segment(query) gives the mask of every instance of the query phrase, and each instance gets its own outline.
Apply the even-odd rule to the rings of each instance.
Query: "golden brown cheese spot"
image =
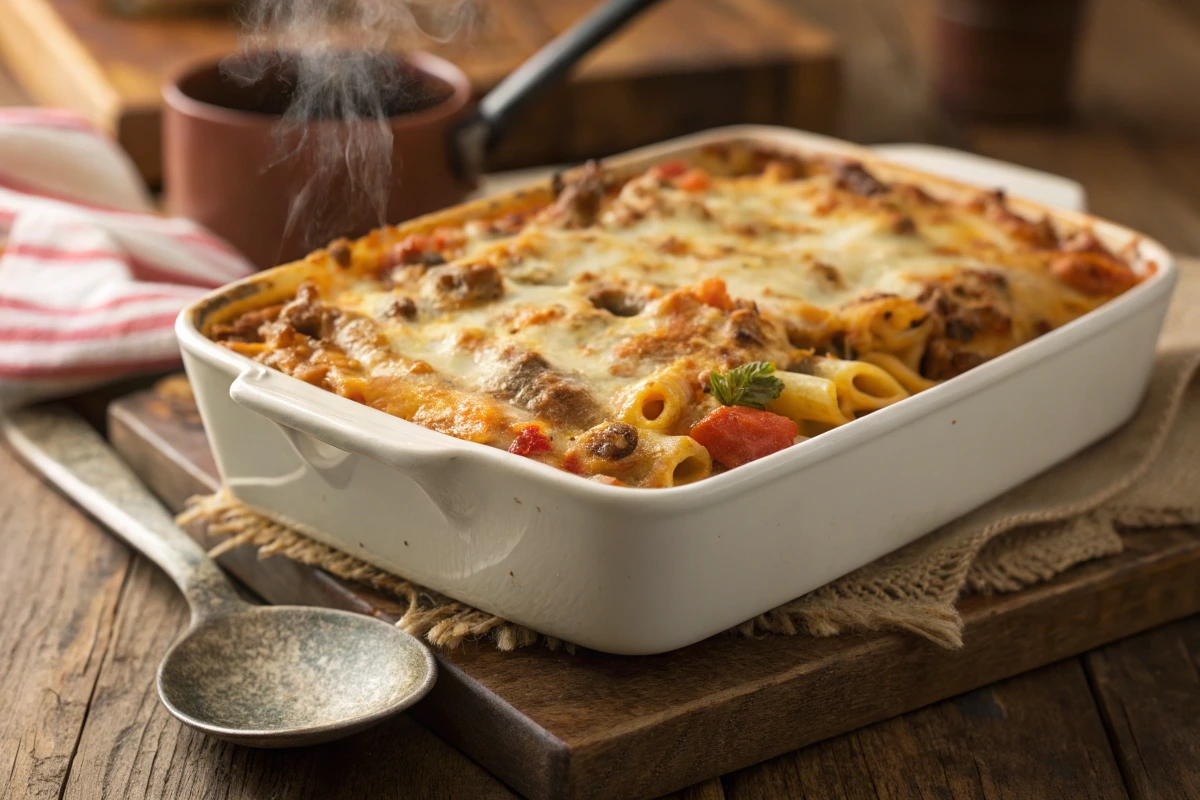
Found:
[[[785,358],[792,348],[783,329],[775,322],[764,317],[755,304],[743,300],[734,301],[710,283],[676,290],[661,301],[656,310],[658,325],[648,332],[627,337],[612,349],[617,363],[664,363],[688,356],[699,356],[707,362],[727,368],[750,360],[777,360]]]
[[[543,307],[533,306],[519,306],[503,314],[498,320],[515,332],[532,326],[547,325],[561,319],[567,315],[567,311],[561,304]]]
[[[689,254],[691,248],[687,241],[674,235],[669,235],[657,243],[657,248],[662,252],[670,255],[681,256]]]
[[[1012,236],[1014,240],[1039,249],[1051,249],[1058,245],[1058,237],[1052,225],[1046,217],[1031,221],[1011,211],[1008,207],[1005,195],[1001,190],[981,195],[980,202],[983,206],[985,218],[996,224]]]
[[[412,413],[410,420],[425,427],[462,439],[486,444],[494,442],[499,432],[505,427],[506,419],[497,407],[472,398],[455,395],[452,403],[438,402],[436,398],[427,396],[422,404]]]
[[[837,269],[830,265],[819,261],[815,261],[809,266],[810,271],[831,287],[837,289],[842,289],[846,288],[846,283]]]

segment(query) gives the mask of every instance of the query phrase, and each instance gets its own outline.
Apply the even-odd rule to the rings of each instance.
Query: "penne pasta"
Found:
[[[814,358],[811,363],[814,375],[831,380],[836,387],[840,409],[847,418],[852,419],[859,414],[877,410],[897,402],[909,396],[909,392],[890,374],[878,366],[860,361],[853,361],[830,358]]]
[[[788,417],[803,427],[806,422],[820,423],[832,426],[840,425],[850,421],[839,406],[837,389],[833,381],[827,378],[792,372],[775,372],[775,376],[783,383],[783,389],[779,397],[767,404],[767,410]]]
[[[879,352],[860,354],[859,360],[877,366],[892,375],[909,393],[914,394],[936,386],[938,382],[923,377],[915,370],[895,356],[887,353]]]
[[[645,448],[643,459],[653,458],[651,480],[656,485],[667,487],[684,485],[707,477],[712,471],[712,459],[705,448],[689,436],[670,436],[651,431],[642,431],[640,447]]]
[[[918,366],[931,332],[931,325],[927,317],[918,321],[914,325],[904,322],[901,314],[886,319],[881,317],[873,323],[872,330],[879,344],[878,348],[869,352],[883,352],[891,355],[914,371]],[[864,353],[855,354],[860,358]]]
[[[847,340],[851,346],[851,357],[856,358],[863,353],[883,351],[892,354],[915,370],[918,366],[932,331],[931,317],[928,312],[914,301],[892,295],[855,302],[845,311],[842,318],[847,327]]]
[[[617,418],[641,429],[664,431],[669,430],[681,419],[685,410],[693,404],[694,392],[690,381],[683,373],[682,368],[672,366],[653,374],[629,387],[614,398],[618,414]]]

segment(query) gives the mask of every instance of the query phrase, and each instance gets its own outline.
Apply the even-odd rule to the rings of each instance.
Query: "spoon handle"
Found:
[[[70,409],[55,405],[17,411],[0,421],[0,429],[16,452],[47,479],[131,546],[162,568],[185,595],[195,620],[231,603],[241,604],[232,585],[204,549],[176,525],[172,517],[95,430]]]

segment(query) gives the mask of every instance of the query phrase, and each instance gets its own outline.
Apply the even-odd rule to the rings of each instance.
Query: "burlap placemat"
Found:
[[[1135,418],[1117,433],[984,506],[908,546],[808,594],[746,622],[734,629],[740,635],[770,634],[829,636],[852,631],[898,630],[912,632],[950,648],[962,646],[962,621],[955,604],[964,593],[1010,592],[1043,581],[1079,563],[1122,551],[1119,526],[1151,527],[1200,524],[1200,381],[1192,381],[1200,362],[1200,264],[1181,267],[1181,278],[1160,344],[1155,368],[1145,400]],[[502,651],[542,641],[553,649],[566,644],[437,594],[307,538],[240,505],[227,491],[196,499],[179,518],[181,524],[203,526],[209,534],[228,537],[212,552],[218,554],[239,546],[258,546],[260,558],[279,554],[391,594],[408,605],[397,625],[439,647],[453,648],[467,639],[492,641]]]

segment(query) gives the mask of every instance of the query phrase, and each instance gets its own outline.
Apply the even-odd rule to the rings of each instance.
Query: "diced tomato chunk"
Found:
[[[456,248],[462,244],[464,239],[463,232],[458,228],[446,226],[442,226],[435,229],[429,238],[432,249],[440,252],[452,248]]]
[[[429,237],[423,234],[414,234],[407,237],[394,247],[393,258],[397,264],[406,264],[415,263],[430,246]]]
[[[702,303],[709,306],[726,311],[730,311],[735,307],[728,293],[725,282],[720,278],[710,277],[693,286],[691,290],[692,296]]]
[[[1051,271],[1068,285],[1085,294],[1094,296],[1120,294],[1137,284],[1139,278],[1128,266],[1108,256],[1091,252],[1077,252],[1060,256],[1051,263]]]
[[[677,178],[674,182],[675,186],[683,191],[692,192],[697,192],[707,190],[711,185],[711,179],[707,173],[697,168],[693,168]]]
[[[672,160],[660,164],[650,169],[649,172],[654,175],[665,179],[669,179],[678,177],[689,171],[690,167],[684,161]]]
[[[739,406],[722,406],[708,414],[690,430],[690,436],[708,450],[712,458],[728,468],[734,468],[766,456],[791,446],[799,432],[797,424],[789,418],[768,411]]]
[[[552,448],[550,441],[543,431],[537,425],[529,425],[522,429],[509,448],[509,452],[517,455],[528,456],[539,453],[549,452]]]

